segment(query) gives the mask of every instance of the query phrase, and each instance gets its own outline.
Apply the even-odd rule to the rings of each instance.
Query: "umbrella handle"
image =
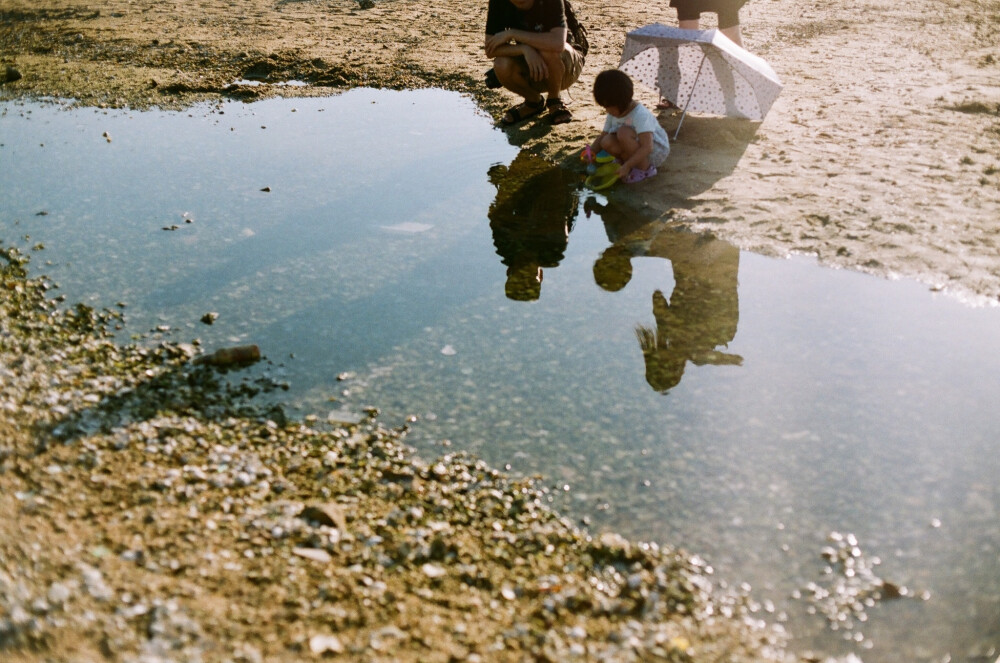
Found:
[[[676,141],[678,135],[692,97],[705,62],[707,58],[707,52],[703,52],[703,57],[698,70],[694,83],[692,84],[691,93],[689,93],[688,98],[682,111],[682,115],[675,133],[674,140]]]

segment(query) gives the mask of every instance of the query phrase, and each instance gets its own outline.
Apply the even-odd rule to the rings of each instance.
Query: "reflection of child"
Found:
[[[670,149],[667,134],[654,115],[644,106],[633,99],[633,84],[628,75],[618,69],[604,70],[596,77],[593,89],[595,101],[606,110],[607,115],[603,131],[591,144],[591,151],[595,153],[603,149],[620,161],[619,177],[627,183],[635,183],[656,175],[658,166],[666,159]]]

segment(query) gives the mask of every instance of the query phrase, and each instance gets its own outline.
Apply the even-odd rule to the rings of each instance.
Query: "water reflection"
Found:
[[[557,482],[570,514],[639,539],[681,545],[711,561],[720,579],[748,581],[758,599],[789,616],[787,627],[804,649],[863,653],[865,662],[980,660],[997,648],[1000,607],[1000,494],[996,404],[1000,396],[1000,323],[996,310],[968,309],[917,284],[817,268],[813,259],[776,260],[734,250],[616,208],[599,195],[568,210],[578,193],[527,154],[522,156],[457,94],[355,90],[333,99],[276,100],[188,114],[103,112],[0,104],[0,239],[45,247],[31,264],[61,285],[60,294],[98,309],[125,302],[128,333],[169,326],[158,339],[201,340],[205,348],[256,342],[271,360],[253,368],[291,385],[272,396],[301,413],[357,414],[376,404],[383,422],[402,425],[417,416],[408,440],[434,459],[446,444]],[[880,576],[931,596],[930,600],[885,602],[867,612],[863,646],[843,638],[862,629],[829,628],[822,613],[810,614],[803,588],[835,581],[820,553],[833,531],[856,534],[866,559],[881,558]],[[700,158],[722,118],[688,118],[677,150],[672,195],[685,198],[710,187],[724,172],[699,178],[683,166]],[[684,354],[683,377],[665,399],[648,385],[634,328],[637,321]],[[545,274],[545,296],[528,307],[504,297],[506,269],[529,256]],[[127,399],[64,424],[129,415]],[[741,140],[728,154],[734,166],[748,138],[734,122],[725,129]],[[724,352],[745,356],[742,368],[696,364],[720,363]],[[336,168],[344,153],[373,153],[349,169]],[[174,233],[159,230],[187,210],[193,220]],[[374,117],[386,131],[374,143],[363,129]],[[213,326],[198,321],[208,310],[220,313]]]
[[[579,201],[577,192],[578,178],[565,169],[555,166],[532,154],[521,151],[509,166],[495,165],[489,171],[489,179],[497,189],[496,197],[488,212],[495,248],[506,268],[505,294],[509,299],[519,301],[539,300],[544,268],[555,268],[563,258],[567,247],[568,237],[578,213]]]
[[[738,289],[739,249],[708,234],[696,234],[679,227],[661,223],[644,223],[639,217],[609,205],[601,205],[593,198],[588,198],[583,205],[588,216],[595,212],[602,218],[611,245],[595,261],[593,270],[596,283],[607,291],[619,291],[631,281],[633,257],[661,257],[671,262],[675,284],[668,299],[658,287],[651,296],[655,328],[640,323],[635,330],[645,361],[645,377],[650,386],[658,392],[666,393],[680,382],[688,361],[696,365],[742,365],[742,356],[721,351],[735,338],[739,318]]]

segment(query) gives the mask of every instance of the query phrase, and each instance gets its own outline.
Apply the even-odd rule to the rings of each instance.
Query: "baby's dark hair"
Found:
[[[633,83],[628,75],[617,69],[610,69],[600,72],[596,77],[593,88],[594,99],[602,107],[614,106],[620,109],[627,109],[632,102],[633,94]]]

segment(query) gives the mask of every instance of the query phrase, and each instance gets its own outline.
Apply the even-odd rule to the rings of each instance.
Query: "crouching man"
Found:
[[[546,110],[548,121],[555,125],[571,121],[572,116],[560,94],[577,81],[581,73],[588,48],[585,29],[579,24],[567,0],[489,0],[486,27],[485,53],[493,62],[495,75],[499,85],[524,98],[523,102],[507,110],[500,122],[506,126],[517,124]]]

